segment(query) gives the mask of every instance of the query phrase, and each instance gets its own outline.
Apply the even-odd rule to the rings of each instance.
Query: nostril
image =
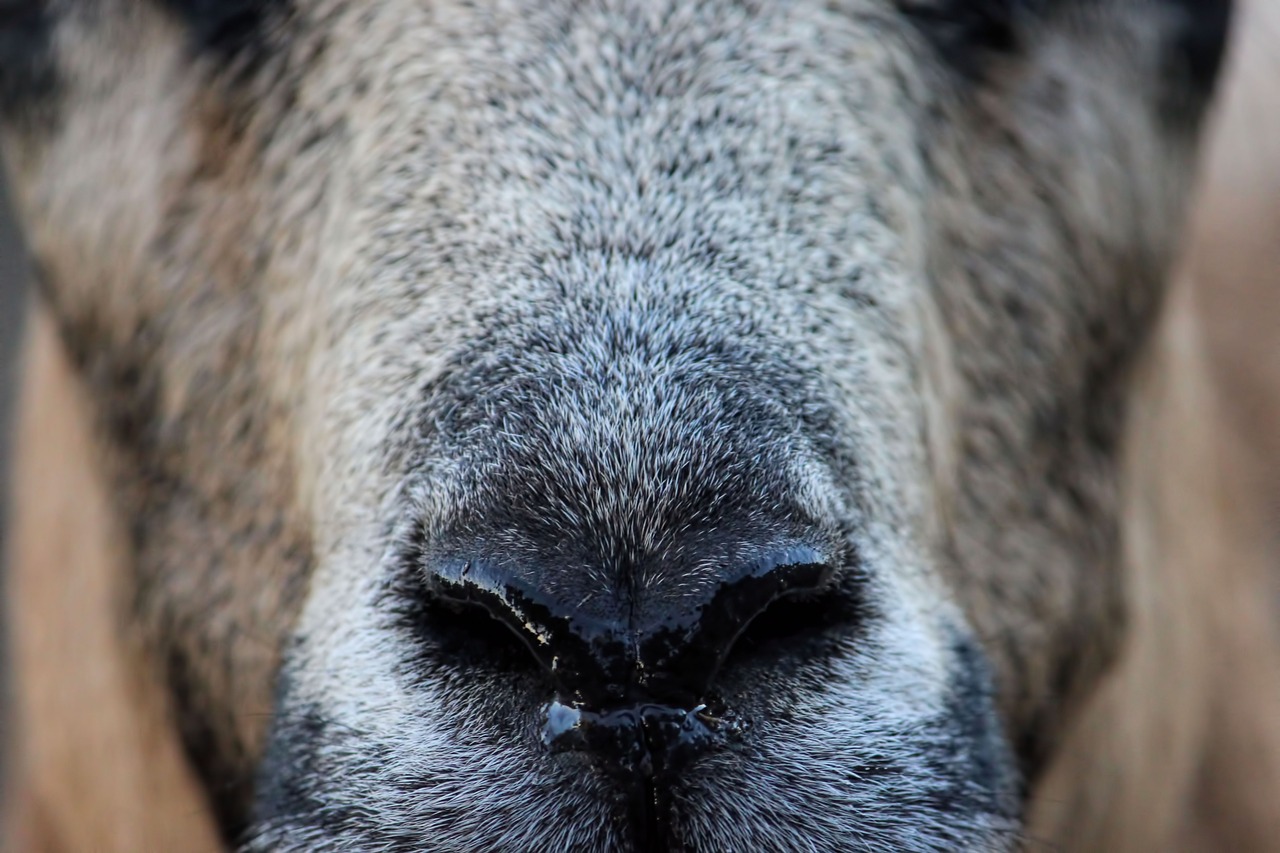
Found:
[[[482,610],[507,628],[533,655],[540,664],[549,668],[552,662],[551,633],[547,626],[539,624],[531,610],[533,603],[508,585],[487,583],[483,577],[473,578],[474,563],[467,561],[461,567],[454,578],[447,569],[429,576],[430,591],[436,599],[452,604]]]
[[[529,673],[545,671],[545,664],[531,649],[528,639],[505,619],[495,618],[492,609],[472,600],[448,598],[419,588],[412,593],[413,606],[411,623],[420,636],[428,639],[433,654],[458,663],[477,664],[489,669]]]
[[[564,653],[565,635],[571,628],[567,620],[546,603],[538,601],[538,593],[522,589],[505,575],[480,562],[466,561],[458,564],[440,566],[425,578],[431,598],[452,606],[484,611],[501,625],[527,649],[543,669],[551,671],[557,668],[557,653]]]
[[[482,561],[438,563],[425,579],[428,597],[436,601],[485,611],[520,641],[545,672],[549,673],[561,694],[598,699],[605,694],[615,699],[621,698],[621,682],[618,673],[626,653],[618,625],[595,619],[564,604],[545,590],[524,581],[517,575]]]
[[[778,562],[724,586],[722,590],[705,608],[697,641],[708,644],[709,650],[716,649],[719,663],[746,629],[760,616],[784,599],[819,592],[829,581],[833,572],[831,566],[824,562],[811,561]]]
[[[672,688],[683,686],[691,695],[704,693],[738,641],[753,623],[785,599],[811,597],[828,586],[834,572],[830,564],[819,559],[817,553],[807,548],[795,548],[782,551],[758,562],[733,580],[723,582],[711,597],[684,618],[688,624],[675,624],[653,633],[644,643],[642,655],[647,658],[645,669],[653,673],[651,681],[674,681]]]
[[[783,595],[770,604],[749,623],[732,644],[721,666],[732,667],[754,661],[770,666],[780,653],[823,654],[813,643],[831,643],[833,636],[830,629],[841,627],[840,636],[847,640],[849,627],[864,624],[869,616],[858,590],[841,589],[834,583],[820,590]]]

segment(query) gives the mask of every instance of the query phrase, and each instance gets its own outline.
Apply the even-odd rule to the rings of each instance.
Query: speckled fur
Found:
[[[830,630],[822,648],[728,668],[718,688],[755,724],[743,746],[711,754],[671,785],[667,844],[695,849],[1006,850],[1018,841],[1020,803],[1058,741],[1066,717],[1113,659],[1125,619],[1119,556],[1117,450],[1132,366],[1155,319],[1194,142],[1193,126],[1167,113],[1165,8],[1154,3],[1089,4],[1028,24],[1018,50],[991,56],[978,80],[953,73],[904,11],[881,0],[809,2],[296,3],[261,32],[256,57],[192,54],[172,13],[132,0],[104,0],[98,13],[67,2],[52,37],[59,71],[52,120],[11,130],[6,143],[48,300],[96,402],[132,547],[136,622],[176,698],[183,737],[227,828],[255,850],[631,849],[639,843],[619,814],[616,791],[589,767],[541,751],[535,719],[545,697],[529,678],[443,654],[429,631],[406,627],[404,585],[421,558],[471,535],[514,561],[564,547],[555,583],[589,596],[628,585],[640,608],[708,581],[686,531],[766,536],[777,518],[801,519],[841,556],[841,583],[865,599],[858,623]],[[665,567],[626,578],[623,564]]]

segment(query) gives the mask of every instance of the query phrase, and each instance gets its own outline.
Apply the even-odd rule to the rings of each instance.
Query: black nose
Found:
[[[557,693],[547,728],[552,741],[594,749],[629,749],[630,732],[646,731],[666,744],[696,744],[706,720],[715,716],[703,707],[709,686],[737,638],[754,618],[781,597],[823,588],[833,570],[815,547],[791,545],[770,550],[746,565],[726,567],[715,582],[699,584],[693,591],[682,591],[679,577],[670,579],[656,606],[641,608],[646,614],[644,624],[633,624],[636,608],[584,609],[581,585],[567,585],[532,581],[530,575],[485,560],[445,561],[431,567],[428,581],[435,595],[443,599],[481,605],[515,632],[552,676]],[[556,594],[560,587],[572,590],[572,594]]]

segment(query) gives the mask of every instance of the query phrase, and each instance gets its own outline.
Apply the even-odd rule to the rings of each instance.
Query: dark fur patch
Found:
[[[51,42],[53,18],[47,4],[38,0],[0,0],[0,119],[10,120],[35,118],[47,115],[58,84]]]
[[[190,709],[202,702],[199,665],[179,648],[170,648],[167,653],[164,670],[165,680],[180,712],[177,721],[185,751],[205,791],[219,830],[228,843],[239,837],[246,829],[252,791],[249,782],[223,751],[219,735],[207,714],[192,713]]]
[[[980,77],[988,60],[995,55],[1015,53],[1021,48],[1028,28],[1074,10],[1110,5],[1118,9],[1131,0],[898,0],[898,8],[915,24],[949,67],[968,77]],[[1196,117],[1214,86],[1226,45],[1233,0],[1151,0],[1152,6],[1163,6],[1170,12],[1167,34],[1165,112]]]
[[[950,732],[949,743],[966,745],[965,750],[954,755],[952,759],[963,772],[965,787],[951,794],[956,800],[943,806],[944,810],[959,803],[970,809],[986,809],[1017,818],[1024,793],[1023,782],[1012,773],[1007,741],[998,720],[988,711],[995,701],[990,665],[983,651],[974,640],[957,632],[953,642],[955,661],[946,718]]]
[[[290,14],[292,3],[288,0],[156,0],[184,22],[190,31],[195,49],[216,55],[222,61],[235,61],[252,66],[258,65],[269,49],[272,32]]]
[[[1170,0],[1169,5],[1176,11],[1173,34],[1166,60],[1163,112],[1170,121],[1186,123],[1197,120],[1216,83],[1225,53],[1234,4],[1234,0]]]
[[[987,58],[993,54],[1014,52],[1021,45],[1021,23],[1043,12],[1045,7],[1062,0],[898,0],[898,8],[919,27],[920,31],[939,53],[948,65],[967,76],[978,76]]]

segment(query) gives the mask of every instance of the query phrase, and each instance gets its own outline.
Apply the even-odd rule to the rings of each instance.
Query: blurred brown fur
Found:
[[[88,403],[48,316],[38,310],[29,325],[24,380],[16,438],[14,537],[10,544],[6,599],[16,702],[11,712],[18,735],[10,761],[16,775],[5,814],[6,851],[198,851],[219,849],[214,829],[168,716],[165,693],[145,669],[119,619],[125,593],[121,535],[90,433]]]
[[[1032,837],[1083,850],[1272,850],[1280,833],[1280,440],[1280,52],[1280,3],[1254,0],[1239,7],[1233,49],[1209,132],[1197,204],[1192,210],[1183,260],[1128,430],[1126,556],[1131,565],[1132,631],[1122,658],[1086,707],[1032,807]]]
[[[1236,32],[1238,42],[1220,100],[1205,162],[1203,191],[1193,224],[1192,252],[1188,266],[1194,285],[1196,307],[1203,317],[1213,382],[1220,388],[1227,428],[1234,437],[1242,459],[1243,488],[1259,495],[1260,527],[1256,534],[1269,550],[1280,546],[1280,4],[1270,0],[1245,2]]]

